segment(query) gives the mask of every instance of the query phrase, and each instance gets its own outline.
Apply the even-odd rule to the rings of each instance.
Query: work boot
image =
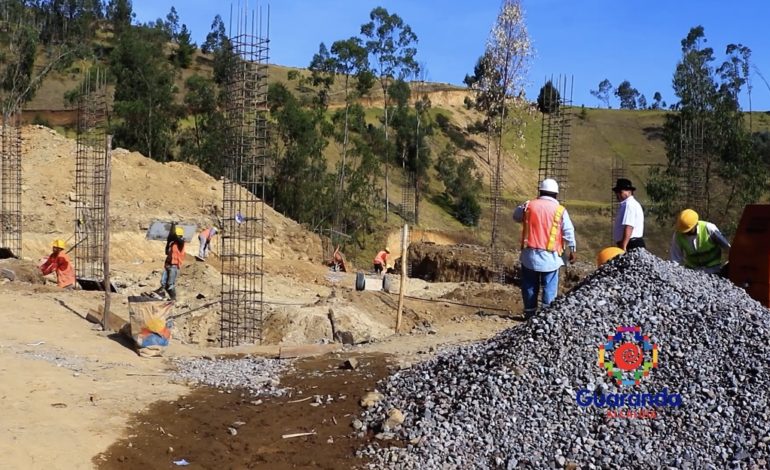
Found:
[[[168,289],[167,291],[169,299],[172,301],[176,301],[176,293],[175,289]]]
[[[526,321],[530,320],[535,314],[536,312],[536,310],[531,310],[525,309],[523,313],[524,319]]]

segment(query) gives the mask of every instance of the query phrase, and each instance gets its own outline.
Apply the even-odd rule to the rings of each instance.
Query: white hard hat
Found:
[[[558,183],[553,179],[548,178],[542,181],[539,186],[539,191],[544,191],[554,193],[558,193],[559,191]]]

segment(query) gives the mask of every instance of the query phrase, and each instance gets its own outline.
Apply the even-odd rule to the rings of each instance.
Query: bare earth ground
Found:
[[[193,468],[350,468],[352,449],[367,440],[352,437],[351,417],[359,411],[358,399],[393,367],[406,367],[447,347],[483,339],[517,323],[510,316],[521,311],[520,293],[516,287],[470,282],[428,283],[415,278],[408,281],[401,334],[394,335],[397,296],[380,291],[354,291],[354,273],[330,273],[322,263],[320,239],[294,222],[266,207],[264,346],[218,349],[220,266],[216,253],[206,262],[196,262],[193,257],[198,242],[188,244],[188,256],[180,276],[174,336],[165,358],[140,358],[122,336],[104,334],[83,319],[103,302],[101,293],[60,290],[35,273],[37,260],[49,252],[51,239],[70,237],[74,218],[74,143],[38,125],[24,128],[23,193],[23,260],[0,262],[0,267],[15,270],[17,281],[0,280],[0,469],[65,468],[175,468],[171,461],[186,458]],[[178,220],[207,224],[217,221],[222,185],[192,166],[179,163],[160,164],[135,153],[116,151],[114,158],[111,261],[119,294],[113,296],[112,311],[128,320],[127,297],[158,287],[163,258],[163,243],[144,240],[144,231],[152,219]],[[296,396],[322,392],[340,399],[316,408],[306,403],[286,404],[287,398],[265,399],[261,406],[244,405],[240,394],[223,394],[172,382],[169,377],[170,357],[251,353],[275,357],[281,346],[334,341],[329,314],[333,311],[336,325],[350,330],[358,343],[332,356],[297,361],[281,382]],[[358,371],[337,371],[337,365],[351,354],[363,358]],[[281,439],[280,435],[314,428],[318,435],[308,438]],[[226,432],[233,421],[246,422],[235,437]],[[427,233],[419,238],[442,243],[444,235]]]

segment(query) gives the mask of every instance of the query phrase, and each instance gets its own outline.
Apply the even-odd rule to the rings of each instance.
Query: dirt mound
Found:
[[[45,279],[38,268],[34,263],[27,260],[9,259],[0,260],[0,269],[2,269],[10,271],[12,279],[4,275],[0,275],[0,279],[7,279],[8,281],[19,282],[23,282],[33,284],[45,284]]]
[[[111,254],[116,261],[149,261],[163,255],[161,243],[144,241],[144,232],[152,220],[173,220],[201,224],[211,224],[222,216],[222,184],[195,166],[178,162],[161,163],[145,157],[139,153],[116,148],[112,154],[112,177],[110,215],[113,234],[121,234],[129,248],[122,250],[119,242]],[[51,238],[68,236],[74,232],[75,206],[75,164],[76,142],[42,126],[23,127],[22,199],[24,239],[24,255],[34,257],[41,251],[46,252]],[[265,210],[265,254],[266,258],[315,260],[321,257],[320,238],[266,205]],[[191,244],[197,249],[197,240]]]

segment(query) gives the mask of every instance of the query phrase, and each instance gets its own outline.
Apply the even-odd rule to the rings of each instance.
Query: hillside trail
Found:
[[[208,262],[196,262],[192,255],[198,249],[197,242],[190,243],[180,278],[179,318],[165,358],[140,358],[124,338],[99,331],[83,317],[104,302],[99,292],[63,291],[35,275],[35,263],[49,253],[52,239],[68,239],[74,230],[75,207],[74,180],[75,142],[39,125],[23,128],[23,259],[12,266],[25,275],[13,282],[0,278],[0,405],[4,416],[0,423],[0,452],[3,468],[93,468],[92,458],[129,434],[128,421],[157,401],[172,401],[192,392],[189,386],[169,380],[170,357],[230,354],[256,354],[274,357],[284,346],[334,341],[328,315],[331,309],[352,331],[358,344],[344,347],[345,353],[392,354],[394,364],[407,364],[428,358],[441,349],[488,337],[516,323],[509,314],[521,310],[520,294],[514,286],[496,286],[472,282],[432,283],[410,278],[407,288],[402,332],[394,335],[396,295],[375,291],[354,291],[354,273],[331,273],[323,263],[320,239],[299,224],[266,207],[263,345],[219,349],[220,316],[216,305],[222,280],[217,241]],[[128,318],[127,296],[157,287],[163,262],[163,243],[145,240],[146,228],[152,220],[175,220],[205,225],[214,223],[221,214],[222,184],[191,165],[177,162],[160,163],[118,148],[113,153],[111,260],[119,293],[113,296],[113,312]],[[352,382],[363,394],[368,382]]]

